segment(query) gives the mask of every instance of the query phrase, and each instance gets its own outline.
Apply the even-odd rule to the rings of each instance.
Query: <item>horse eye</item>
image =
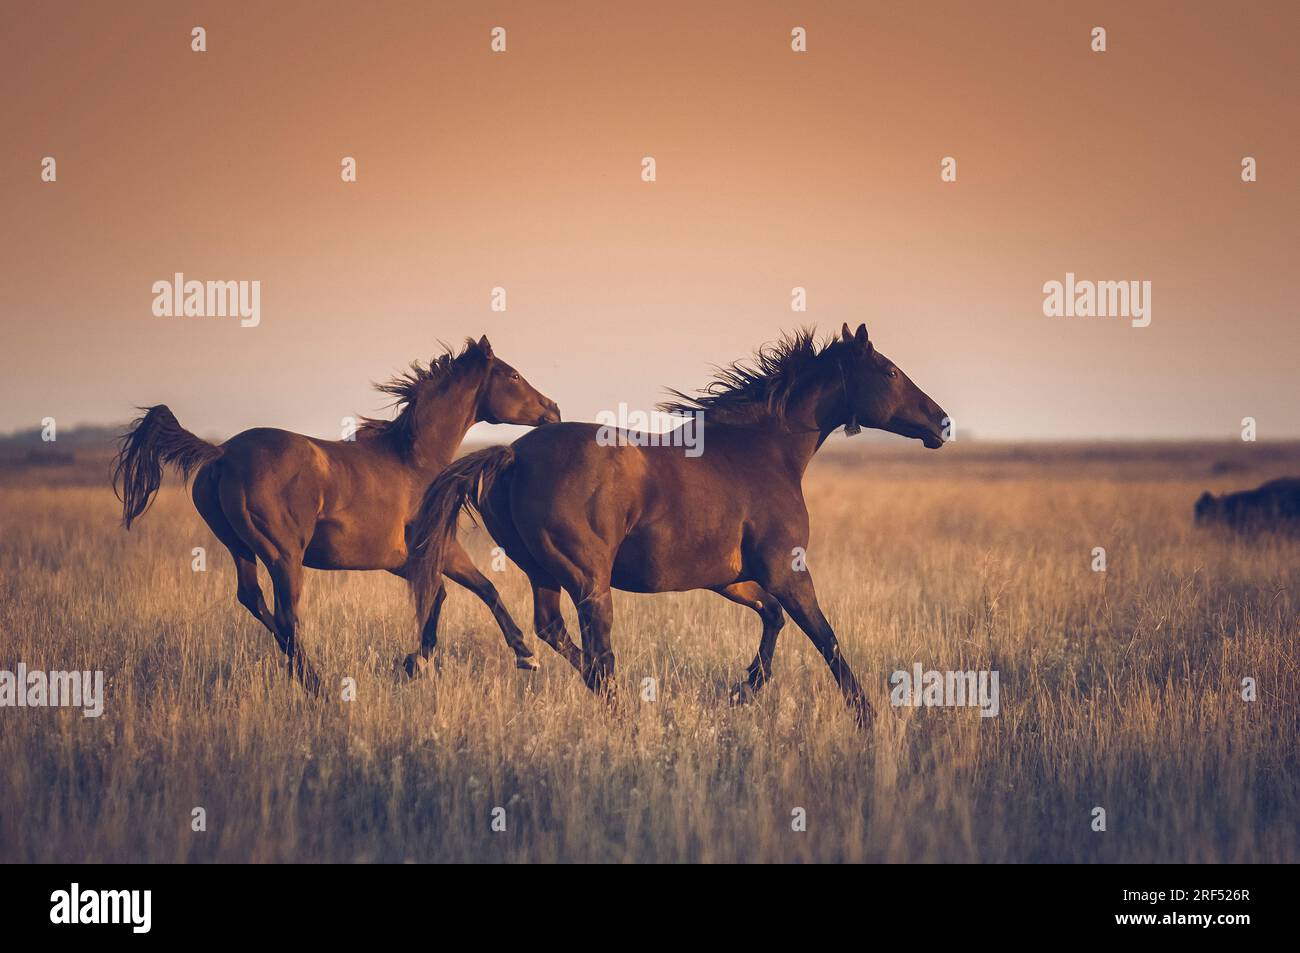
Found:
[[[897,377],[897,373],[896,369],[891,368],[888,372],[888,377],[892,379]]]
[[[510,379],[513,381],[517,381],[520,379],[520,375],[516,372],[512,374]]]

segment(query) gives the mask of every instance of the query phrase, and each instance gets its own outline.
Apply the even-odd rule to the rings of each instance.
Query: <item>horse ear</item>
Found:
[[[485,356],[491,358],[493,355],[492,347],[486,335],[483,335],[478,342],[478,346]]]
[[[842,327],[842,340],[847,343],[852,340],[852,334],[847,323],[845,322]]]
[[[859,325],[853,339],[855,346],[866,354],[869,354],[875,349],[868,337],[868,333],[864,323]],[[847,324],[845,329],[847,333]]]

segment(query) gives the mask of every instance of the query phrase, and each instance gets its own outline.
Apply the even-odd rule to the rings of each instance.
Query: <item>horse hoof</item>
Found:
[[[520,656],[516,658],[516,667],[522,670],[535,671],[539,670],[540,666],[535,656]]]
[[[854,704],[851,709],[858,728],[865,730],[871,730],[874,719],[874,711],[871,705],[863,699],[858,703]]]
[[[412,679],[417,678],[427,670],[428,660],[418,654],[414,653],[407,656],[402,666],[407,676]]]
[[[756,694],[753,688],[747,683],[740,683],[732,688],[729,699],[731,706],[739,706],[748,704],[754,700]]]
[[[308,696],[315,698],[321,698],[324,694],[324,688],[323,683],[318,674],[311,667],[304,667],[295,672],[291,667],[289,673],[291,678],[295,678]]]

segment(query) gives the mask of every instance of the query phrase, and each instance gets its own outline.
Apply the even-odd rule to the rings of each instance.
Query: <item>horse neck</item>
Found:
[[[416,414],[408,456],[414,466],[423,471],[437,472],[449,465],[468,431],[476,421],[482,373],[456,375],[435,395],[429,395],[418,401],[412,412]]]
[[[791,466],[802,476],[812,458],[830,434],[848,421],[848,405],[843,382],[834,367],[821,367],[805,381],[797,382],[787,402],[783,417],[769,432],[781,446],[782,454]]]

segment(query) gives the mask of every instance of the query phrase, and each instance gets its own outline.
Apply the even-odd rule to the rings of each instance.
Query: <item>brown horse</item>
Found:
[[[197,510],[236,561],[238,600],[275,636],[292,672],[310,691],[319,692],[320,682],[297,641],[304,568],[382,570],[407,577],[409,527],[429,483],[450,461],[468,430],[476,421],[538,425],[560,420],[559,407],[532,387],[513,367],[495,357],[486,337],[466,345],[459,357],[446,353],[425,367],[413,362],[410,371],[379,388],[395,397],[399,411],[394,420],[364,420],[353,441],[329,441],[271,428],[248,429],[218,447],[183,429],[166,405],[151,406],[122,438],[113,478],[127,528],[148,509],[161,483],[163,463],[174,465],[186,479],[197,469],[191,493]],[[538,667],[495,589],[458,545],[449,546],[443,573],[473,592],[490,607],[521,669]],[[421,655],[426,659],[435,644],[442,589],[435,604],[422,606]],[[275,600],[274,613],[268,611],[257,577],[257,558],[270,573]]]
[[[705,414],[703,452],[691,458],[666,439],[651,447],[633,438],[611,446],[595,424],[567,423],[532,431],[509,446],[478,451],[454,463],[431,483],[413,528],[417,542],[411,576],[420,606],[432,605],[442,590],[441,567],[453,544],[458,513],[467,505],[478,511],[492,536],[531,579],[537,634],[571,661],[594,691],[607,686],[613,674],[611,588],[644,593],[708,588],[764,612],[764,632],[746,681],[734,693],[747,699],[769,678],[778,625],[768,625],[773,597],[808,635],[829,666],[849,706],[864,724],[872,711],[819,606],[810,573],[803,561],[810,528],[800,481],[812,456],[835,429],[869,426],[920,440],[930,449],[942,447],[949,421],[943,410],[872,346],[864,324],[853,334],[845,324],[840,338],[818,347],[807,330],[759,352],[753,366],[732,364],[696,399],[680,394],[664,410]],[[577,606],[583,644],[580,655],[564,630],[559,601],[562,588]]]

